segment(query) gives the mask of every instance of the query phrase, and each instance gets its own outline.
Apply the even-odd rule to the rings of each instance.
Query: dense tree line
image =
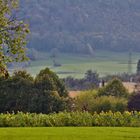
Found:
[[[58,76],[47,68],[43,70],[35,77],[35,79],[29,74],[24,71],[20,71],[16,72],[10,77],[6,79],[4,78],[0,78],[0,112],[4,112],[9,111],[9,112],[16,111],[14,112],[20,111],[27,112],[46,113],[57,112],[62,111],[66,109],[66,104],[68,99],[68,93],[64,85],[61,80],[59,80]]]
[[[17,111],[36,113],[57,113],[61,111],[84,111],[93,112],[110,111],[110,110],[114,112],[118,111],[123,112],[127,110],[132,111],[136,110],[140,112],[140,105],[139,107],[140,97],[140,93],[134,93],[130,94],[125,88],[120,80],[115,78],[116,79],[111,80],[108,84],[103,87],[93,90],[89,90],[82,92],[74,98],[70,98],[64,84],[58,77],[58,76],[47,68],[41,71],[34,79],[31,75],[24,71],[18,71],[8,78],[2,77],[0,79],[0,113],[11,112],[19,112]]]

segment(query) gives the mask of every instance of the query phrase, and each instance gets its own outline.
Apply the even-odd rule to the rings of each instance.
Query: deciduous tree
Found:
[[[0,75],[2,75],[4,76],[8,74],[7,69],[7,64],[13,62],[18,62],[26,60],[26,56],[25,53],[26,49],[25,47],[27,39],[27,35],[29,32],[28,25],[26,24],[21,20],[16,16],[18,9],[19,11],[18,5],[19,7],[19,1],[17,0],[0,0]]]

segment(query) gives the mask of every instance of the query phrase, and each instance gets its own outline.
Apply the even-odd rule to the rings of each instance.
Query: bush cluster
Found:
[[[6,113],[8,114],[0,114],[0,127],[55,127],[74,126],[82,127],[87,126],[87,127],[98,126],[103,126],[116,127],[114,126],[121,127],[140,127],[140,112],[129,112],[127,111],[123,113],[118,112],[114,113],[110,111],[108,112],[102,112],[98,114],[96,112],[93,114],[91,114],[87,112],[70,112],[72,113],[63,112],[56,114],[51,114],[47,115],[43,114],[38,114],[34,113],[34,114],[27,113],[25,114],[21,112],[18,112],[17,114],[11,113],[13,114]]]
[[[109,82],[106,86],[101,88],[98,90],[89,91],[83,92],[78,96],[75,98],[74,102],[75,108],[73,109],[80,111],[84,111],[95,112],[95,111],[99,113],[102,111],[106,111],[105,112],[110,110],[114,112],[118,111],[123,112],[127,110],[127,105],[129,93],[128,92],[123,85],[121,81],[117,79],[113,79],[113,80]]]

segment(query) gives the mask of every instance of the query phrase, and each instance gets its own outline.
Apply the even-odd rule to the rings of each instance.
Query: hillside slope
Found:
[[[60,51],[65,52],[76,52],[87,53],[91,52],[95,49],[105,49],[121,51],[132,50],[140,51],[140,46],[139,48],[140,40],[140,0],[21,0],[22,14],[30,23],[32,33],[31,40],[28,46],[32,48],[33,47],[40,50],[51,50],[52,48],[56,48]]]

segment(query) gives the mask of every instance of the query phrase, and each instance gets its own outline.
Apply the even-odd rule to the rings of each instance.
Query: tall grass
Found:
[[[94,126],[106,126],[129,127],[139,127],[140,125],[140,112],[127,112],[127,111],[123,113],[118,112],[114,113],[110,112],[102,112],[99,114],[95,112],[94,114],[91,114],[87,112],[73,112],[69,113],[67,112],[63,112],[56,114],[48,114],[50,115],[42,114],[35,114],[18,112],[17,114],[12,113],[12,114],[6,113],[8,114],[0,114],[0,127],[56,127],[73,126],[77,127],[76,126],[80,127],[81,126],[89,127]]]

